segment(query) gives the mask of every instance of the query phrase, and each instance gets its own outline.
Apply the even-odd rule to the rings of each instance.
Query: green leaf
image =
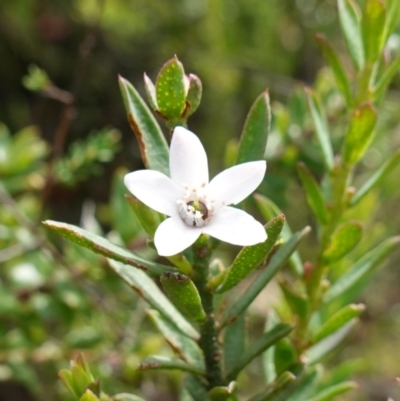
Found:
[[[125,197],[138,221],[142,227],[152,239],[159,225],[162,221],[162,218],[160,214],[154,210],[150,208],[134,196],[127,194]]]
[[[386,1],[387,9],[387,15],[385,27],[384,43],[386,43],[389,37],[393,32],[399,19],[400,15],[400,2],[397,0],[388,0]]]
[[[356,382],[351,381],[346,381],[348,382],[343,382],[329,387],[325,389],[320,392],[309,401],[329,401],[335,398],[340,395],[345,393],[358,387]]]
[[[361,159],[369,146],[372,140],[377,119],[377,113],[374,107],[370,103],[366,103],[356,109],[351,119],[349,129],[346,135],[342,152],[344,161],[352,166]]]
[[[70,224],[49,220],[43,222],[44,225],[63,237],[81,246],[89,249],[94,252],[115,260],[135,267],[139,269],[146,270],[157,275],[164,273],[164,272],[173,270],[173,268],[150,261],[148,261],[136,255],[132,252],[118,246],[112,243],[106,239],[83,229]]]
[[[91,391],[88,389],[87,389],[79,400],[80,401],[99,401],[98,397]]]
[[[352,103],[352,99],[351,88],[346,72],[340,59],[337,53],[329,42],[323,34],[317,34],[316,38],[319,45],[323,53],[325,59],[331,68],[333,72],[336,84],[340,92],[343,96],[347,105],[350,106]]]
[[[174,370],[179,370],[193,373],[197,375],[205,375],[205,371],[197,366],[186,363],[181,360],[180,359],[157,355],[147,356],[144,360],[142,360],[138,367],[138,370],[153,370],[157,369]]]
[[[297,315],[301,317],[305,317],[308,315],[310,308],[309,301],[306,295],[299,293],[292,288],[287,282],[279,282],[280,286],[283,293],[286,301],[293,312]]]
[[[202,95],[202,83],[199,77],[194,74],[189,74],[188,79],[189,77],[189,88],[186,99],[187,105],[187,110],[184,116],[186,118],[193,114],[197,109],[200,104]]]
[[[109,259],[109,265],[133,290],[137,292],[139,296],[146,300],[150,305],[152,307],[158,311],[167,319],[175,325],[180,332],[196,340],[199,338],[199,334],[193,327],[170,302],[158,287],[153,280],[142,271],[116,261]]]
[[[188,337],[188,333],[178,332],[175,327],[175,321],[174,324],[167,320],[155,310],[148,310],[147,312],[150,317],[158,329],[162,334],[172,349],[179,357],[181,359],[187,363],[203,371],[204,371],[204,363],[202,351],[194,340]]]
[[[191,320],[198,321],[203,321],[206,316],[202,305],[200,296],[196,287],[190,278],[180,273],[164,273],[160,279],[164,289],[169,298],[176,307],[183,315]]]
[[[265,229],[267,233],[267,240],[263,243],[251,246],[244,247],[237,256],[228,271],[222,284],[217,288],[216,292],[221,293],[226,291],[237,285],[240,282],[264,262],[277,240],[285,222],[285,215],[281,215],[274,218],[266,224]]]
[[[308,203],[313,212],[320,224],[326,224],[328,221],[328,215],[324,199],[320,188],[318,184],[310,172],[303,163],[297,163],[297,169],[305,191]]]
[[[268,383],[272,383],[277,377],[274,358],[275,349],[274,345],[266,350],[263,354],[263,367],[265,382]],[[270,331],[274,327],[279,323],[280,319],[276,312],[272,309],[267,312],[267,320],[266,320],[264,332]]]
[[[255,194],[254,198],[261,213],[266,220],[272,219],[282,214],[282,213],[278,206],[269,199],[263,195]],[[300,276],[303,274],[303,264],[297,251],[291,255],[290,259],[290,263],[297,275]],[[291,230],[286,220],[281,231],[281,236],[284,241],[288,241],[293,235]]]
[[[223,349],[224,363],[224,371],[230,370],[241,356],[245,347],[246,328],[245,325],[245,313],[242,313],[234,322],[226,327],[224,331]]]
[[[350,321],[357,317],[365,310],[365,306],[362,304],[352,304],[344,307],[337,312],[333,315],[325,322],[322,325],[316,332],[313,336],[313,341],[318,342],[332,334],[338,330]]]
[[[148,77],[146,73],[144,73],[144,84],[147,97],[149,103],[151,107],[154,111],[158,110],[158,108],[156,96],[156,90],[154,85],[150,78]]]
[[[386,14],[386,8],[385,3],[381,0],[366,0],[362,20],[362,30],[364,47],[365,57],[367,62],[373,63],[378,59],[384,43]]]
[[[375,100],[380,100],[385,93],[387,89],[391,82],[398,72],[400,67],[400,53],[396,57],[382,74],[381,76],[375,85],[373,89],[374,93]]]
[[[266,389],[250,398],[248,401],[269,401],[273,396],[278,394],[284,389],[294,382],[296,378],[291,372],[283,372],[278,378],[275,382],[269,384]]]
[[[188,391],[195,401],[203,401],[208,400],[208,395],[207,391],[205,387],[200,380],[200,378],[196,376],[192,375],[188,374],[185,379],[184,386]]]
[[[268,91],[265,91],[256,99],[247,116],[241,137],[236,162],[238,164],[252,161],[263,160],[268,136],[270,130],[271,118],[269,95]]]
[[[232,368],[227,372],[226,376],[227,380],[234,380],[241,371],[256,357],[268,348],[287,335],[292,331],[293,327],[290,325],[282,323],[279,323],[270,331],[264,334],[245,350],[240,358]]]
[[[338,0],[339,19],[344,37],[351,57],[356,68],[359,70],[364,66],[364,48],[362,38],[360,22],[360,11],[357,3],[353,0]]]
[[[163,134],[157,122],[145,103],[136,90],[128,81],[119,76],[119,84],[125,107],[130,125],[137,139],[139,146],[143,163],[147,168],[159,171],[169,176],[169,151],[167,143]]]
[[[211,389],[208,393],[208,397],[209,401],[229,401],[231,395],[233,394],[236,389],[236,381],[231,381],[228,386],[218,386]]]
[[[397,151],[394,155],[389,158],[355,194],[350,201],[350,206],[354,206],[368,194],[370,190],[377,186],[391,171],[399,165],[400,161],[400,151]]]
[[[317,366],[306,369],[297,379],[295,383],[296,386],[294,391],[290,396],[283,399],[278,401],[301,401],[308,400],[313,393],[314,393],[319,381],[320,381],[322,375],[322,371],[321,367]]]
[[[299,245],[302,240],[310,231],[310,227],[306,227],[302,231],[298,232],[291,237],[289,241],[282,246],[271,259],[271,260],[267,266],[253,282],[246,291],[224,314],[221,323],[221,327],[235,320],[253,301],[275,275],[280,268],[284,265],[290,256]]]
[[[324,252],[323,256],[323,260],[325,264],[330,264],[335,262],[339,260],[343,257],[348,253],[354,249],[361,239],[363,232],[363,224],[359,222],[355,221],[349,221],[342,224],[336,229],[331,238],[331,241],[328,247]]]
[[[318,362],[337,347],[349,333],[353,328],[357,322],[357,319],[353,319],[331,335],[325,338],[309,348],[307,350],[304,355],[309,364],[314,364]]]
[[[123,179],[127,171],[122,168],[116,170],[113,179],[111,191],[111,198],[110,203],[112,224],[114,229],[118,232],[125,244],[127,244],[139,234],[141,230],[141,227],[136,216],[135,215],[124,198],[124,196],[128,192],[124,184]]]
[[[77,398],[79,397],[81,393],[79,388],[77,388],[73,378],[71,370],[63,369],[58,372],[58,374],[59,378],[67,389],[73,396]]]
[[[173,58],[166,62],[160,71],[157,77],[155,86],[158,111],[167,119],[179,119],[184,111],[186,106],[186,99],[187,89],[185,83],[185,74],[183,66],[175,55]]]
[[[112,399],[112,400],[117,401],[145,401],[144,399],[132,394],[124,393],[120,393],[118,394],[113,396]]]
[[[316,93],[309,88],[306,88],[305,90],[307,102],[314,126],[315,130],[322,152],[323,157],[323,161],[328,171],[332,170],[334,163],[334,157],[331,143],[329,130],[325,114],[320,101]]]
[[[357,262],[353,266],[353,267],[344,274],[328,289],[323,298],[323,303],[328,303],[339,297],[344,293],[355,287],[361,281],[380,265],[398,246],[400,242],[400,236],[393,237],[386,240],[364,256]]]
[[[275,344],[274,359],[275,370],[278,375],[282,373],[287,370],[291,370],[296,363],[298,363],[298,354],[291,340],[287,338],[283,338]]]

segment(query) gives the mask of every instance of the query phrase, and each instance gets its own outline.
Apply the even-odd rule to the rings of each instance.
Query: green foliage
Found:
[[[236,164],[247,162],[263,159],[267,143],[267,140],[270,129],[271,113],[269,95],[268,91],[266,91],[257,98],[249,112],[243,130],[240,141],[236,160]]]
[[[217,288],[216,292],[224,292],[230,289],[239,283],[255,269],[259,267],[264,262],[278,239],[285,221],[284,215],[280,215],[269,222],[265,227],[267,234],[267,240],[263,243],[243,248],[237,256],[231,266],[224,275],[224,280],[221,285]]]
[[[205,319],[206,315],[202,306],[200,296],[196,287],[190,278],[179,273],[164,273],[160,280],[167,295],[181,313],[189,319],[196,321],[201,321]]]
[[[43,91],[47,89],[51,85],[51,81],[49,77],[45,71],[37,66],[32,64],[28,69],[28,74],[22,78],[22,82],[25,88],[34,92],[39,91]]]
[[[120,139],[120,133],[116,130],[107,128],[97,132],[90,133],[86,140],[81,142],[74,142],[68,150],[68,155],[57,160],[54,167],[54,173],[55,179],[63,185],[72,186],[79,182],[87,179],[92,175],[100,175],[103,170],[100,163],[110,162],[120,147],[119,141]]]
[[[265,30],[281,14],[276,11],[292,3],[269,6],[267,15],[255,5],[241,0],[226,5],[222,2],[209,3],[216,20],[210,23],[213,40],[201,39],[214,45],[201,57],[191,42],[190,53],[209,89],[206,98],[213,113],[199,107],[203,88],[199,76],[186,73],[176,55],[163,65],[154,84],[145,73],[144,86],[150,109],[132,84],[120,77],[119,84],[128,119],[137,141],[144,167],[169,175],[169,148],[156,118],[162,119],[168,129],[187,124],[188,117],[200,110],[193,123],[216,129],[204,141],[213,158],[227,141],[226,162],[230,165],[267,158],[270,171],[254,197],[239,207],[255,208],[266,221],[267,241],[234,251],[203,235],[192,247],[163,261],[154,252],[153,238],[164,217],[127,193],[122,180],[128,170],[119,166],[113,177],[108,204],[84,207],[80,226],[53,221],[65,212],[57,203],[65,194],[75,197],[91,176],[100,174],[122,146],[119,131],[108,128],[93,132],[86,139],[73,142],[63,157],[64,142],[74,115],[79,108],[79,83],[103,82],[106,76],[82,78],[91,35],[81,52],[83,59],[70,93],[57,88],[44,70],[32,66],[23,80],[25,88],[62,103],[60,122],[55,132],[53,153],[38,129],[29,127],[13,135],[0,125],[0,262],[5,265],[0,274],[0,350],[3,359],[0,374],[22,382],[39,399],[66,399],[62,392],[47,393],[54,371],[62,368],[64,357],[75,353],[77,348],[87,348],[94,374],[82,356],[71,362],[70,369],[60,369],[60,377],[71,396],[80,401],[145,400],[127,392],[137,388],[147,396],[148,379],[158,398],[165,390],[173,398],[181,392],[180,401],[240,401],[321,401],[335,399],[355,387],[350,376],[357,371],[356,364],[339,364],[345,353],[334,353],[353,330],[364,307],[357,299],[384,261],[398,248],[399,237],[381,238],[391,235],[395,222],[376,223],[376,211],[383,220],[392,192],[389,173],[399,165],[399,153],[392,154],[392,131],[399,119],[384,96],[400,65],[400,56],[390,59],[387,44],[400,13],[399,1],[364,0],[362,10],[356,0],[338,0],[338,16],[349,54],[335,50],[337,42],[319,34],[316,39],[330,68],[322,70],[312,88],[277,95],[280,79],[269,79],[273,88],[257,97],[246,117],[240,140],[227,140],[226,134],[245,117],[235,98],[234,86],[241,87],[241,103],[250,105],[246,81],[254,81],[254,70],[265,57],[280,58],[277,47],[252,59],[246,48],[270,39]],[[185,20],[201,25],[201,12],[187,5],[139,4],[137,13],[126,12],[128,5],[112,3],[105,5],[104,16],[96,23],[90,22],[90,35],[101,29],[106,43],[131,43],[120,38],[128,33],[148,39],[162,12],[181,19],[181,36],[192,37]],[[63,13],[90,21],[98,7],[92,2],[76,2],[74,13]],[[247,28],[232,36],[218,28],[224,18],[232,24],[238,18]],[[289,29],[279,33],[277,43],[295,42],[298,33],[288,20],[282,22]],[[314,216],[313,236],[303,242],[311,228],[293,232],[308,224],[309,216],[302,191]],[[229,61],[242,60],[240,65],[225,67],[218,57],[221,47],[230,52]],[[269,100],[269,92],[276,98],[288,98],[288,105]],[[254,368],[262,357],[265,378]],[[122,21],[130,15],[134,21],[115,23],[116,14]],[[159,333],[155,334],[145,317],[149,316]],[[349,57],[356,69],[347,71]],[[143,18],[141,6],[150,12]],[[383,195],[371,190],[383,187]],[[165,51],[172,54],[165,38]],[[239,75],[250,75],[243,83]],[[69,240],[62,242],[53,232]],[[37,224],[45,216],[44,227]],[[265,324],[265,333],[257,332]]]
[[[136,90],[126,79],[119,77],[119,83],[122,96],[130,125],[137,139],[140,149],[142,160],[146,167],[167,174],[169,173],[168,156],[169,152],[165,138],[156,120]]]

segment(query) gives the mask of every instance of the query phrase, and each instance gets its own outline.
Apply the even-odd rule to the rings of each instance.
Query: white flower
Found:
[[[207,156],[203,147],[196,135],[182,127],[176,127],[173,133],[170,150],[170,178],[160,172],[151,170],[142,170],[130,173],[125,176],[124,182],[130,192],[149,207],[170,217],[161,223],[156,232],[154,240],[158,253],[163,256],[169,256],[179,253],[194,243],[201,234],[207,234],[223,241],[237,245],[246,246],[264,242],[267,238],[264,227],[251,216],[242,210],[227,206],[231,204],[238,204],[255,190],[263,179],[266,169],[266,161],[259,161],[244,163],[228,169],[219,174],[209,182]]]

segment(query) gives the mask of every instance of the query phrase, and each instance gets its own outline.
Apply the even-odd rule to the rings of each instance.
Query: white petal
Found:
[[[160,256],[172,256],[184,250],[194,243],[201,234],[201,229],[188,226],[178,217],[171,217],[161,223],[155,234],[154,243]]]
[[[184,194],[183,188],[179,187],[168,177],[158,171],[148,170],[141,170],[127,174],[124,178],[124,183],[131,193],[141,201],[151,208],[159,212],[170,216],[178,214],[178,209],[177,200],[181,199]]]
[[[224,205],[235,204],[239,203],[253,192],[261,183],[265,174],[266,168],[266,161],[255,161],[241,164],[230,168],[222,172],[212,179],[207,188],[207,194],[210,199],[215,201],[215,210],[217,210]]]
[[[172,180],[179,185],[186,184],[192,187],[198,188],[208,183],[208,167],[207,156],[201,143],[197,136],[188,130],[182,127],[176,127],[173,133],[170,150],[170,172]]]
[[[267,235],[262,224],[257,221],[249,214],[241,210],[231,207],[223,207],[216,215],[212,216],[210,222],[202,228],[203,233],[207,234],[221,240],[235,245],[248,246],[263,242],[267,239]]]

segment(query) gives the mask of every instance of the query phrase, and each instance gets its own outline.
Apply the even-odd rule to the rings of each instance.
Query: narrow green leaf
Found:
[[[208,394],[204,383],[202,383],[200,377],[196,376],[190,374],[185,377],[184,387],[187,389],[194,401],[203,401],[208,400]]]
[[[119,84],[125,107],[130,125],[137,139],[141,154],[142,160],[145,166],[150,169],[159,171],[169,176],[169,151],[167,143],[159,125],[145,103],[136,90],[126,79],[119,77]]]
[[[135,395],[126,393],[120,393],[118,394],[113,396],[112,399],[114,401],[147,401]]]
[[[266,350],[263,354],[262,360],[265,382],[267,383],[271,383],[276,380],[277,376],[274,359],[275,348],[276,347],[272,346]],[[277,313],[272,309],[268,311],[264,332],[268,332],[280,322],[279,315],[278,317]]]
[[[169,273],[169,272],[162,275],[160,279],[164,289],[169,298],[179,311],[186,317],[194,321],[201,321],[205,319],[206,315],[203,308],[200,296],[196,287],[190,278],[180,273]]]
[[[236,162],[238,164],[253,161],[262,160],[264,157],[271,120],[271,111],[268,91],[265,91],[256,99],[247,116],[241,137]]]
[[[400,161],[400,151],[397,151],[394,155],[387,160],[372,176],[356,193],[352,198],[350,202],[350,206],[354,206],[368,194],[370,190],[377,186],[391,171],[399,165]]]
[[[275,369],[278,375],[282,373],[287,370],[292,370],[294,366],[298,363],[298,354],[291,340],[287,338],[283,338],[275,344],[274,361]]]
[[[88,389],[84,392],[84,394],[80,397],[79,401],[99,401],[99,399],[93,392]]]
[[[295,385],[296,386],[293,392],[289,396],[282,399],[272,400],[275,401],[301,401],[308,400],[312,394],[314,394],[317,386],[321,378],[323,372],[321,366],[315,366],[317,367],[306,368],[296,380]]]
[[[186,79],[183,65],[175,55],[173,58],[166,62],[160,71],[157,77],[155,86],[158,111],[167,119],[179,119],[184,111],[186,106],[186,96],[188,88],[186,87],[185,80]]]
[[[305,227],[302,231],[298,232],[291,237],[289,241],[282,246],[271,259],[271,260],[267,266],[253,282],[246,291],[225,313],[220,324],[223,326],[237,318],[252,302],[274,276],[277,272],[286,262],[290,256],[299,245],[302,240],[310,231],[310,227]]]
[[[385,93],[387,89],[391,82],[398,72],[400,67],[400,53],[396,57],[382,74],[376,84],[374,88],[374,96],[376,100],[380,100]]]
[[[75,383],[73,379],[71,371],[66,369],[63,369],[58,372],[58,375],[60,379],[69,392],[76,398],[78,398],[79,397],[81,393],[79,388],[77,388]]]
[[[342,152],[344,161],[352,166],[361,159],[372,141],[377,118],[377,113],[374,107],[370,103],[366,103],[356,109],[352,117],[348,131],[345,138]]]
[[[186,113],[183,117],[188,117],[194,113],[200,105],[202,94],[202,83],[199,77],[194,74],[189,74],[188,79],[189,77],[189,88],[186,99],[187,105]]]
[[[141,361],[138,367],[138,370],[155,370],[159,369],[172,370],[179,370],[193,373],[199,375],[205,375],[205,371],[197,366],[192,365],[184,362],[180,359],[157,355],[153,355],[147,357]]]
[[[353,0],[338,0],[339,22],[340,20],[341,27],[350,55],[355,66],[359,71],[364,64],[364,48],[362,38],[360,22],[360,11],[357,3]]]
[[[317,137],[322,151],[323,157],[323,161],[328,171],[332,170],[334,163],[334,157],[331,143],[329,130],[325,114],[320,101],[316,93],[311,90],[310,88],[306,88],[305,90],[307,102],[314,126]]]
[[[388,0],[386,1],[387,9],[387,15],[385,27],[384,43],[386,43],[388,39],[393,32],[399,19],[400,15],[400,2],[397,0]]]
[[[296,377],[292,373],[287,371],[288,372],[283,372],[275,382],[269,384],[266,389],[250,398],[248,401],[269,401],[272,395],[273,396],[280,392],[295,381]]]
[[[330,244],[323,254],[323,260],[325,264],[330,264],[335,262],[339,260],[343,257],[348,253],[354,249],[361,239],[363,232],[363,224],[359,222],[355,221],[349,221],[342,224],[336,229],[331,238]]]
[[[292,288],[290,286],[287,282],[279,282],[280,286],[283,293],[286,301],[293,312],[297,315],[301,317],[305,317],[308,315],[310,308],[309,301],[306,295],[300,293],[296,291]]]
[[[77,389],[77,394],[81,395],[87,387],[93,380],[93,378],[89,376],[81,366],[77,364],[73,363],[71,363],[71,368],[70,370],[72,375],[72,379],[74,384],[74,388]]]
[[[216,292],[221,293],[226,291],[237,285],[240,282],[264,262],[277,240],[285,222],[285,215],[281,215],[274,218],[267,223],[265,227],[267,234],[267,240],[263,243],[251,246],[244,247],[237,256],[228,271],[222,284],[218,287]]]
[[[265,333],[249,347],[245,350],[240,358],[234,366],[227,372],[226,376],[227,380],[234,380],[241,370],[246,366],[256,357],[268,348],[274,344],[282,338],[289,334],[293,328],[291,325],[280,323],[274,327],[271,331]]]
[[[344,293],[357,285],[366,276],[372,271],[376,269],[400,244],[400,236],[392,237],[386,240],[371,251],[362,257],[359,261],[355,263],[351,269],[344,274],[328,289],[323,298],[324,303],[328,303],[339,297]]]
[[[112,243],[106,239],[83,229],[70,224],[49,220],[43,222],[44,225],[63,237],[81,246],[89,249],[94,252],[115,260],[135,267],[142,270],[146,270],[157,275],[161,274],[167,271],[173,271],[174,268],[143,259],[132,252],[118,246]]]
[[[344,307],[337,312],[333,315],[325,322],[322,325],[316,332],[313,337],[313,341],[317,342],[327,337],[337,331],[351,320],[357,317],[365,310],[365,306],[362,304],[352,304]]]
[[[297,166],[298,173],[302,182],[304,190],[306,194],[307,201],[309,205],[320,224],[326,224],[328,221],[328,215],[324,199],[320,188],[318,184],[310,172],[303,163],[298,163]]]
[[[245,313],[243,313],[231,324],[226,327],[224,331],[223,349],[224,363],[224,371],[228,371],[233,368],[237,361],[241,356],[245,347],[246,330],[245,323]]]
[[[202,351],[194,340],[188,337],[186,333],[179,332],[173,324],[165,319],[157,310],[148,310],[147,313],[173,350],[183,361],[196,367],[203,371],[204,369],[204,363]]]
[[[180,332],[196,340],[199,338],[199,334],[193,327],[170,302],[158,287],[153,280],[142,271],[116,261],[109,259],[109,265],[133,290],[137,292],[139,296],[146,300],[150,305],[152,307],[158,311],[178,328]]]
[[[381,0],[366,0],[362,20],[362,31],[365,56],[367,62],[373,63],[378,59],[384,43],[386,12],[386,8],[385,3]]]
[[[148,74],[144,73],[144,84],[147,97],[149,103],[151,107],[154,111],[158,110],[158,108],[156,96],[156,90],[154,84],[151,80],[147,75]]]
[[[326,61],[332,69],[337,87],[340,92],[343,96],[347,105],[350,106],[352,103],[352,99],[351,88],[346,72],[340,59],[337,53],[325,36],[321,34],[317,34],[316,38],[319,45],[323,53],[324,57]]]
[[[353,319],[331,335],[325,338],[309,348],[307,350],[304,355],[309,364],[314,364],[318,362],[337,347],[347,336],[356,324],[359,319]]]
[[[282,211],[278,207],[278,206],[269,199],[263,195],[255,194],[254,198],[261,213],[266,220],[272,219],[280,215],[282,215]],[[296,250],[290,257],[290,263],[297,275],[300,276],[303,274],[303,264],[299,254]],[[289,240],[293,235],[291,230],[286,220],[281,231],[281,237],[285,242]]]
[[[159,225],[162,221],[162,218],[160,214],[154,210],[150,208],[134,196],[127,194],[125,197],[138,221],[142,227],[152,239]]]
[[[356,382],[351,381],[346,381],[348,382],[343,382],[329,387],[325,389],[320,392],[309,401],[329,401],[335,398],[340,395],[345,393],[358,387]]]
[[[127,190],[124,184],[123,179],[128,170],[120,168],[115,171],[112,183],[110,206],[111,208],[111,212],[112,226],[119,234],[124,243],[127,244],[139,234],[141,230],[141,226],[136,216],[129,207],[129,204],[125,201],[124,196],[127,192]]]

